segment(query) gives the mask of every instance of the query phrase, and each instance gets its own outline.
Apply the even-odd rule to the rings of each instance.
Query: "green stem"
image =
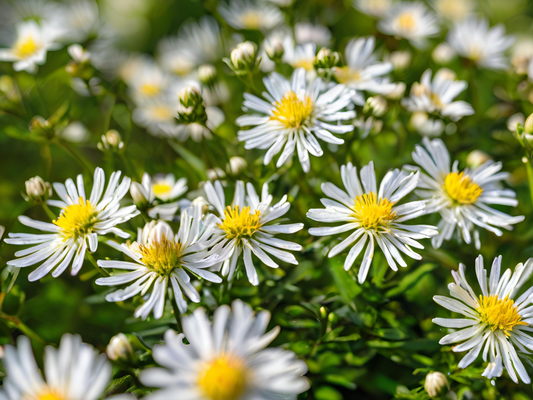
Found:
[[[86,252],[86,256],[93,265],[98,271],[101,275],[106,277],[110,276],[110,274],[100,267],[98,265],[92,254],[88,252]]]
[[[526,164],[527,173],[529,186],[530,191],[530,195],[532,203],[533,203],[533,168],[531,164],[531,159],[528,158]]]
[[[90,175],[94,174],[93,173],[94,168],[84,159],[78,154],[68,145],[64,142],[60,140],[57,140],[56,143],[58,144],[72,156],[87,172]]]
[[[2,312],[0,312],[0,316],[6,323],[9,327],[13,328],[18,329],[28,337],[33,340],[38,341],[44,344],[47,342],[43,339],[36,333],[23,323],[18,317],[9,315]]]
[[[45,164],[45,177],[47,180],[50,176],[52,167],[52,159],[49,142],[42,144],[40,149],[41,157],[42,157]]]
[[[44,210],[52,222],[53,221],[57,219],[57,216],[54,214],[46,203],[46,202],[41,203],[41,204]]]
[[[140,178],[142,177],[137,176],[137,174],[135,170],[130,162],[130,161],[122,152],[120,153],[119,154],[120,158],[123,163],[125,167],[126,171],[130,178],[135,179]]]
[[[179,310],[177,306],[176,300],[174,297],[171,302],[173,310],[173,313],[175,317],[177,325],[177,329],[180,333],[184,331],[183,330],[181,319],[181,315]],[[174,292],[173,295],[175,295]]]

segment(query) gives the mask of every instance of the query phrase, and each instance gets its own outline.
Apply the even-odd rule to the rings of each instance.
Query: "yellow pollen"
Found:
[[[155,119],[159,120],[164,121],[171,119],[173,116],[173,112],[167,107],[160,105],[152,108],[152,113],[155,118]]]
[[[439,95],[435,93],[431,93],[430,96],[431,101],[432,101],[436,108],[441,109],[443,109],[442,108],[444,104],[443,104]]]
[[[352,216],[360,223],[363,228],[368,229],[375,229],[379,227],[385,227],[396,219],[396,213],[391,209],[395,203],[385,198],[378,198],[374,192],[370,192],[356,197],[354,200],[354,205],[352,208],[353,212]]]
[[[13,50],[16,55],[20,58],[26,58],[34,54],[39,50],[41,46],[36,43],[33,37],[29,36],[29,37],[19,39],[15,44]]]
[[[276,108],[273,110],[273,114],[270,118],[270,120],[275,120],[280,122],[285,125],[286,128],[299,128],[308,122],[313,112],[313,107],[312,100],[307,96],[302,100],[292,91],[288,91],[283,97],[282,99],[274,104]]]
[[[171,191],[172,187],[169,184],[165,183],[157,183],[152,185],[152,188],[155,195],[158,196],[166,194]]]
[[[408,12],[407,12],[400,14],[397,19],[398,25],[401,29],[407,31],[411,31],[415,28],[416,24],[415,19],[414,19],[412,14]]]
[[[297,69],[298,68],[303,68],[307,71],[311,71],[315,69],[314,68],[313,63],[314,59],[301,59],[292,63],[293,68]]]
[[[356,82],[360,81],[361,77],[359,73],[359,71],[351,69],[350,67],[346,66],[338,68],[335,71],[335,76],[338,82],[341,83],[345,83]]]
[[[144,95],[148,97],[152,97],[155,96],[160,93],[161,89],[160,86],[154,84],[146,83],[140,86],[140,92]]]
[[[501,299],[496,295],[492,295],[487,297],[480,295],[476,310],[479,314],[481,321],[485,324],[490,327],[491,331],[501,330],[508,338],[514,326],[519,325],[523,325],[527,326],[527,323],[523,321],[515,306],[513,300],[506,297],[505,299]]]
[[[149,268],[161,276],[169,276],[172,271],[181,267],[181,261],[180,261],[183,249],[182,245],[179,241],[175,242],[163,237],[160,241],[154,242],[146,245],[142,244],[139,245],[139,250],[142,254],[141,259]]]
[[[64,397],[56,391],[47,387],[44,390],[38,394],[37,395],[36,400],[64,400]],[[24,398],[23,396],[23,400],[26,400],[25,396]],[[33,396],[32,399],[34,399]],[[29,397],[28,400],[30,400]]]
[[[91,204],[89,200],[84,201],[82,197],[80,196],[78,204],[73,204],[63,208],[63,211],[59,217],[52,222],[60,228],[65,240],[69,238],[75,238],[84,237],[91,232],[98,219],[98,213],[96,210]]]
[[[444,188],[449,197],[455,202],[462,204],[473,204],[482,193],[483,190],[477,183],[473,182],[469,176],[464,174],[464,172],[452,172],[445,177]]]
[[[241,21],[243,25],[246,29],[254,30],[258,30],[261,26],[261,24],[262,18],[260,14],[254,11],[248,11],[241,15]]]
[[[246,386],[246,378],[247,372],[244,363],[240,358],[227,356],[223,355],[206,364],[199,376],[198,383],[206,398],[210,400],[236,400],[240,398],[244,391]]]
[[[257,231],[261,228],[260,217],[260,211],[256,210],[252,215],[249,205],[241,209],[238,205],[232,208],[228,206],[226,210],[224,210],[224,219],[222,224],[217,225],[226,232],[226,237],[229,239],[237,238],[239,240],[244,237],[250,238]]]

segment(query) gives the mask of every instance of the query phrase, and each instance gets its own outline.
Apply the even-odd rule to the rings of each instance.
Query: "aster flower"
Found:
[[[533,269],[533,259],[529,259],[525,264],[520,263],[515,267],[514,274],[509,268],[500,276],[502,256],[495,258],[489,274],[483,264],[483,258],[480,254],[476,259],[475,268],[477,279],[481,289],[481,294],[477,295],[466,280],[464,264],[460,264],[459,271],[451,271],[455,282],[448,285],[452,298],[443,296],[434,296],[434,301],[443,307],[455,313],[462,314],[463,318],[434,318],[433,323],[448,328],[454,328],[453,332],[443,337],[440,341],[441,345],[457,344],[451,347],[454,352],[469,351],[458,364],[458,368],[465,368],[475,361],[481,352],[483,361],[490,361],[482,375],[489,379],[500,377],[505,368],[514,382],[518,383],[519,379],[528,384],[530,383],[530,378],[520,358],[530,358],[533,353],[533,339],[531,335],[533,331],[533,287],[529,287],[517,298],[521,288],[531,276]]]
[[[138,206],[148,208],[148,214],[152,219],[160,218],[166,220],[172,220],[180,206],[180,202],[176,200],[187,191],[186,178],[181,178],[176,180],[174,174],[159,174],[151,178],[149,174],[144,172],[141,183],[133,182],[130,189],[132,197]]]
[[[424,47],[426,43],[427,38],[437,35],[440,30],[437,17],[424,3],[418,2],[398,2],[389,8],[382,20],[378,24],[378,29],[385,34],[392,35],[399,38],[404,38],[410,41],[414,45],[418,47]]]
[[[245,92],[244,109],[254,111],[258,113],[239,117],[235,122],[240,126],[254,126],[254,128],[238,132],[239,140],[245,142],[245,149],[251,149],[256,148],[268,150],[264,158],[264,165],[268,164],[276,154],[282,152],[276,164],[278,168],[286,162],[293,154],[296,147],[301,166],[306,173],[310,170],[310,164],[309,153],[317,157],[321,156],[323,152],[317,138],[333,144],[343,144],[343,140],[336,137],[332,133],[343,134],[353,130],[353,125],[343,125],[339,122],[356,117],[354,111],[342,111],[350,105],[353,92],[347,89],[342,85],[336,85],[327,90],[323,81],[318,78],[306,84],[305,69],[302,68],[295,70],[290,81],[278,73],[273,73],[263,80],[268,92],[264,95],[267,101]]]
[[[38,65],[43,65],[46,61],[47,51],[56,49],[61,46],[54,42],[56,35],[50,26],[39,26],[35,21],[20,22],[16,27],[17,32],[15,41],[14,41],[11,48],[7,49],[0,49],[0,61],[9,61],[13,62],[13,69],[16,71],[24,70],[30,73],[36,73]]]
[[[138,125],[146,129],[150,134],[155,136],[172,137],[172,133],[176,130],[177,122],[175,118],[178,104],[177,100],[177,96],[166,92],[165,94],[141,101],[132,112],[132,120]]]
[[[432,7],[436,10],[439,15],[445,18],[450,21],[459,21],[463,19],[474,11],[476,7],[476,3],[472,0],[432,0],[430,3]]]
[[[152,58],[141,58],[139,62],[134,66],[135,70],[130,73],[126,82],[129,87],[131,96],[135,100],[137,104],[159,97],[170,91],[173,81],[169,75],[162,70]],[[174,101],[176,104],[176,88],[172,94],[174,97]]]
[[[82,267],[86,251],[96,252],[98,244],[98,236],[111,233],[126,239],[130,235],[115,226],[123,223],[136,216],[139,212],[134,205],[121,207],[120,202],[129,189],[131,180],[125,176],[119,186],[121,172],[117,171],[112,174],[104,194],[105,178],[104,171],[100,168],[96,168],[94,175],[94,182],[90,197],[86,197],[83,178],[81,174],[77,176],[77,185],[69,178],[65,184],[54,182],[53,187],[61,200],[48,200],[48,204],[61,209],[59,217],[51,223],[43,222],[31,219],[25,216],[19,216],[19,221],[24,225],[47,233],[44,234],[10,233],[6,243],[17,245],[33,245],[29,248],[15,252],[16,259],[8,261],[8,265],[19,267],[27,267],[41,262],[39,267],[29,274],[29,280],[34,281],[40,279],[52,271],[52,277],[58,277],[71,265],[71,275],[76,275]]]
[[[303,248],[298,244],[279,239],[274,236],[279,233],[292,234],[304,228],[302,223],[284,224],[279,224],[276,220],[288,212],[290,205],[287,201],[286,195],[277,203],[272,206],[273,197],[268,192],[268,187],[265,183],[262,189],[261,198],[259,198],[253,186],[249,183],[245,187],[242,181],[237,182],[233,201],[231,205],[227,205],[222,185],[218,180],[214,185],[208,181],[204,187],[208,201],[219,214],[215,221],[214,233],[209,245],[221,245],[220,256],[224,261],[222,268],[222,274],[231,280],[235,272],[239,258],[243,253],[244,265],[249,281],[254,285],[258,285],[259,281],[257,273],[252,260],[252,253],[264,264],[272,268],[278,268],[278,264],[270,258],[269,254],[280,260],[292,264],[299,264],[294,256],[286,250],[299,251]]]
[[[402,99],[402,105],[407,108],[410,112],[417,112],[432,113],[436,114],[440,117],[447,117],[455,122],[465,116],[474,114],[474,110],[470,104],[464,101],[453,101],[457,95],[464,91],[467,87],[467,81],[455,81],[455,75],[452,71],[443,68],[436,73],[432,81],[432,73],[430,69],[426,70],[421,77],[420,83],[416,82],[411,88],[411,92],[410,97]]]
[[[279,334],[279,326],[265,334],[271,314],[265,310],[255,315],[252,308],[239,300],[235,300],[232,305],[232,309],[225,305],[217,307],[211,324],[203,308],[196,309],[192,315],[183,318],[183,333],[178,334],[170,329],[165,334],[165,344],[154,346],[153,353],[155,361],[163,367],[144,369],[139,378],[144,385],[161,388],[147,396],[148,400],[164,399],[168,400],[186,398],[192,400],[217,399],[235,399],[244,400],[263,399],[267,400],[282,399],[292,399],[309,389],[309,382],[303,375],[308,371],[305,362],[298,360],[293,352],[280,348],[265,348]],[[184,337],[190,343],[185,346]]]
[[[284,19],[283,13],[273,4],[258,0],[230,0],[229,4],[220,3],[218,9],[221,15],[229,25],[237,29],[268,31],[283,23]]]
[[[480,245],[478,228],[483,228],[501,237],[502,232],[499,228],[511,230],[513,225],[524,220],[523,216],[513,217],[488,206],[492,204],[514,206],[518,204],[513,190],[501,188],[500,182],[508,177],[509,173],[501,172],[502,162],[485,161],[480,167],[458,171],[458,160],[451,165],[450,156],[443,142],[439,139],[430,140],[424,137],[423,146],[417,145],[412,155],[414,160],[427,174],[422,174],[419,183],[420,190],[416,192],[419,196],[427,201],[427,213],[439,212],[442,218],[438,225],[439,234],[432,239],[433,247],[439,248],[444,240],[450,240],[456,230],[458,237],[463,239],[467,244],[471,244],[473,232],[475,245],[478,250]]]
[[[42,376],[33,354],[30,340],[25,336],[18,336],[16,348],[10,345],[4,346],[5,354],[2,360],[6,373],[0,393],[0,400],[38,399],[43,400],[68,399],[85,400],[96,400],[101,397],[111,379],[112,367],[105,354],[98,354],[97,350],[90,345],[82,342],[80,336],[76,335],[64,334],[62,338],[58,350],[52,346],[46,346],[44,350],[44,368],[46,379]]]
[[[208,240],[213,230],[215,216],[209,215],[203,220],[200,207],[191,207],[181,212],[181,223],[178,231],[175,235],[171,227],[164,221],[148,223],[144,229],[138,231],[137,240],[130,245],[109,241],[108,244],[125,254],[132,261],[99,260],[98,265],[103,268],[129,271],[97,279],[96,284],[104,286],[115,286],[127,284],[126,288],[118,290],[107,295],[106,300],[110,302],[121,302],[138,295],[145,296],[145,302],[136,309],[134,316],[146,319],[151,312],[157,320],[163,316],[167,292],[170,288],[180,312],[184,313],[188,308],[184,295],[197,304],[200,300],[200,295],[192,283],[190,273],[194,274],[205,280],[216,283],[222,282],[221,278],[206,269],[221,260],[217,255],[220,246],[215,246],[212,250],[213,255],[207,251]]]
[[[294,25],[294,35],[297,44],[315,43],[316,46],[328,46],[331,44],[332,34],[330,30],[326,26],[319,24],[314,24],[307,22],[299,22]]]
[[[348,237],[331,249],[328,255],[330,258],[340,253],[354,243],[345,260],[344,269],[349,270],[368,242],[358,274],[358,282],[363,283],[366,279],[373,257],[376,242],[381,249],[391,269],[397,271],[397,264],[403,267],[407,266],[399,252],[419,261],[422,257],[410,248],[424,249],[416,240],[428,238],[437,234],[436,227],[425,225],[406,225],[405,222],[424,214],[425,206],[424,201],[415,201],[398,205],[397,203],[414,189],[418,183],[419,173],[407,174],[397,169],[388,172],[383,179],[378,190],[373,162],[360,169],[360,180],[357,175],[357,168],[350,163],[341,167],[341,176],[346,192],[329,182],[321,184],[322,190],[330,199],[321,199],[325,209],[310,209],[307,214],[308,218],[321,222],[343,224],[332,227],[309,228],[309,234],[316,236],[328,236],[354,230]]]
[[[353,7],[363,13],[376,18],[381,18],[385,16],[388,9],[393,5],[393,0],[353,0]]]
[[[351,88],[355,89],[355,94],[353,98],[354,103],[358,105],[364,105],[365,98],[362,92],[365,91],[386,95],[391,93],[396,89],[397,85],[390,82],[390,80],[386,75],[393,71],[393,65],[389,62],[385,62],[379,61],[375,51],[375,38],[371,36],[367,38],[352,39],[346,47],[345,52],[346,65],[335,69],[335,77],[337,81]]]
[[[505,30],[504,25],[500,24],[490,28],[487,20],[474,17],[469,17],[455,24],[448,34],[447,41],[459,55],[472,61],[479,66],[488,69],[502,69],[506,68],[508,63],[507,59],[503,53],[513,44],[514,38],[510,36],[505,36]]]

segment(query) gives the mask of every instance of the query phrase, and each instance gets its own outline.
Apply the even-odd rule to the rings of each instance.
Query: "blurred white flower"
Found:
[[[510,36],[505,36],[505,30],[504,25],[500,24],[490,28],[487,20],[474,17],[469,17],[464,20],[455,24],[450,31],[447,38],[448,42],[457,53],[459,55],[472,61],[479,66],[489,69],[503,69],[507,67],[508,63],[507,59],[503,53],[513,44],[514,38]]]
[[[183,333],[178,334],[172,330],[165,332],[165,344],[154,346],[153,353],[155,361],[163,367],[144,369],[139,378],[144,385],[161,388],[146,396],[147,400],[165,399],[170,400],[178,400],[186,396],[191,400],[211,399],[216,400],[236,399],[243,400],[274,399],[295,399],[298,394],[307,391],[310,385],[308,380],[302,376],[308,371],[305,362],[298,360],[293,352],[280,348],[266,348],[279,333],[279,326],[265,334],[271,313],[265,310],[255,314],[252,308],[239,300],[232,302],[232,310],[226,305],[218,307],[213,315],[213,322],[210,322],[203,308],[196,309],[192,314],[183,318]],[[184,337],[189,344],[184,345]]]
[[[341,223],[337,226],[310,228],[309,233],[315,236],[330,236],[349,231],[355,231],[329,251],[328,257],[332,257],[344,251],[347,247],[352,246],[344,262],[344,270],[350,269],[367,244],[358,274],[359,284],[365,281],[372,262],[376,243],[381,249],[391,269],[397,271],[397,263],[402,267],[407,266],[399,252],[402,252],[411,258],[418,260],[423,258],[410,247],[421,249],[425,248],[415,240],[432,237],[437,234],[437,227],[425,225],[405,225],[404,222],[411,220],[425,213],[425,203],[421,200],[398,205],[399,201],[415,189],[419,180],[419,173],[407,174],[397,169],[387,172],[378,189],[374,169],[374,165],[371,161],[369,164],[361,168],[359,180],[357,168],[350,163],[341,167],[341,175],[345,190],[341,189],[329,182],[322,183],[321,189],[330,199],[320,199],[325,208],[321,209],[310,209],[307,213],[307,217],[315,221],[330,223]]]
[[[432,59],[438,64],[444,65],[448,63],[454,59],[457,55],[454,49],[453,49],[448,43],[445,42],[438,44],[435,48],[432,53]]]
[[[474,0],[431,0],[430,3],[439,15],[450,21],[458,21],[463,19],[474,11],[476,7],[476,4]]]
[[[275,5],[259,0],[230,0],[229,4],[220,3],[218,9],[222,16],[228,24],[237,29],[268,31],[283,23],[284,19],[283,13]]]
[[[515,69],[517,74],[522,75],[528,75],[529,80],[533,80],[533,69],[531,60],[533,59],[533,40],[529,36],[519,38],[514,44],[512,48],[512,52],[511,63]]]
[[[376,18],[380,18],[384,17],[387,12],[393,4],[394,0],[353,0],[353,6],[361,12]]]
[[[254,113],[241,116],[236,120],[237,126],[254,126],[250,129],[238,131],[239,141],[245,141],[245,149],[268,149],[264,158],[264,165],[270,163],[274,156],[282,152],[276,164],[278,168],[288,161],[296,150],[304,172],[310,172],[310,162],[309,153],[318,158],[324,153],[317,138],[333,144],[343,144],[343,140],[336,137],[331,133],[342,134],[353,130],[353,125],[342,125],[341,122],[355,117],[355,111],[346,110],[350,105],[353,92],[342,85],[335,85],[327,90],[322,80],[317,78],[308,84],[305,77],[305,69],[301,68],[294,71],[290,81],[278,73],[273,73],[263,80],[268,91],[264,94],[266,101],[246,92],[244,96],[243,108]]]
[[[454,313],[461,314],[462,318],[434,318],[433,323],[454,330],[439,341],[442,346],[452,344],[452,352],[468,352],[459,362],[458,367],[464,369],[477,359],[481,353],[484,361],[489,361],[482,375],[490,380],[501,376],[504,368],[515,383],[519,384],[519,379],[528,385],[531,380],[521,360],[522,357],[527,363],[533,352],[533,343],[531,335],[533,322],[533,287],[529,287],[515,300],[521,290],[533,273],[533,259],[528,259],[525,264],[520,263],[515,267],[514,274],[508,269],[501,275],[501,256],[495,258],[489,273],[484,267],[483,257],[479,254],[475,263],[476,276],[482,292],[478,296],[466,280],[465,265],[459,264],[459,271],[452,271],[454,282],[448,286],[452,297],[434,296],[434,301],[438,304]]]
[[[314,24],[307,22],[300,22],[295,24],[294,29],[294,36],[297,44],[315,43],[316,46],[323,47],[331,45],[332,34],[330,30],[325,26],[320,24]]]
[[[399,50],[391,53],[389,57],[388,56],[388,61],[392,64],[395,70],[403,70],[409,67],[411,63],[412,59],[412,53],[407,50]]]
[[[516,132],[518,123],[519,124],[524,125],[525,121],[525,117],[524,114],[520,113],[516,113],[507,119],[506,123],[508,130],[512,132]]]

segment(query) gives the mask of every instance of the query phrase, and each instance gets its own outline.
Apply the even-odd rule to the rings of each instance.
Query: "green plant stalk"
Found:
[[[98,271],[101,275],[106,277],[110,276],[110,274],[100,267],[98,265],[92,254],[88,252],[86,252],[86,256],[93,265]]]
[[[531,160],[532,159],[528,158],[526,163],[526,167],[528,179],[530,193],[530,197],[533,205],[533,168],[531,164]]]
[[[53,221],[57,219],[57,216],[54,214],[46,203],[47,202],[42,202],[41,205],[44,210],[51,221]]]
[[[78,163],[82,168],[84,168],[89,175],[92,176],[94,169],[94,168],[88,161],[84,159],[79,155],[68,145],[62,141],[57,139],[56,143],[70,154]]]

